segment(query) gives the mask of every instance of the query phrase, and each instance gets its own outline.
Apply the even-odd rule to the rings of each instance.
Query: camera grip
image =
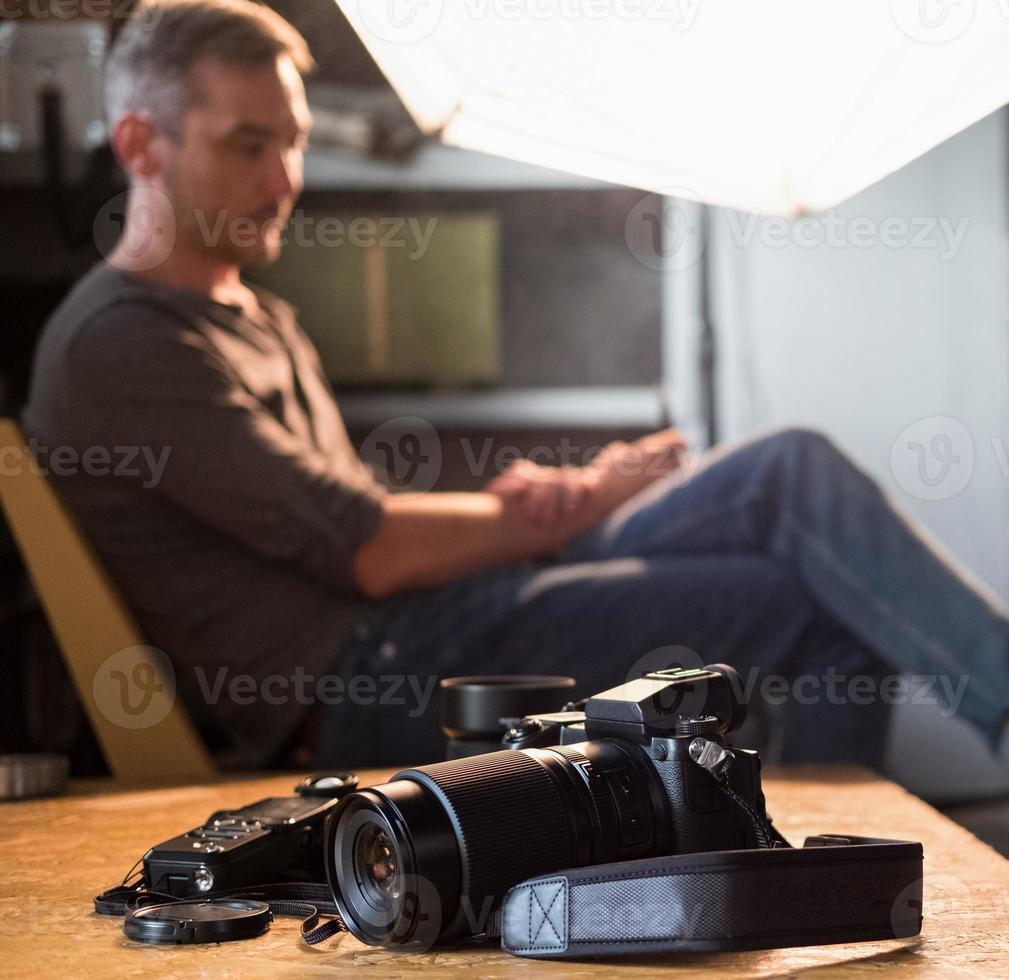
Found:
[[[723,793],[712,776],[690,759],[675,759],[653,762],[662,783],[670,806],[670,815],[674,836],[672,854],[726,849],[735,846],[745,846],[741,836],[749,828],[738,819],[732,803]]]

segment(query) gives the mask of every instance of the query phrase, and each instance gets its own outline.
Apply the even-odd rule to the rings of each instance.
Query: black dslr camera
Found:
[[[495,915],[507,890],[525,879],[561,869],[687,852],[773,846],[776,836],[766,817],[756,752],[726,747],[724,736],[744,723],[745,708],[737,698],[738,674],[729,666],[713,665],[703,669],[658,671],[589,698],[583,711],[525,717],[504,736],[505,750],[404,770],[387,783],[350,794],[342,800],[326,825],[326,869],[342,918],[354,936],[371,945],[428,944],[493,930]]]

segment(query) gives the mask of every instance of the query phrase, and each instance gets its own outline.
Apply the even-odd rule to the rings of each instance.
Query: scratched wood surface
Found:
[[[924,932],[910,940],[712,955],[665,955],[612,961],[550,962],[513,959],[492,944],[474,942],[426,953],[398,953],[365,946],[347,934],[312,949],[299,942],[297,920],[278,918],[266,935],[255,940],[212,946],[164,947],[137,945],[124,938],[120,920],[94,915],[90,901],[97,892],[117,881],[148,846],[202,822],[215,809],[245,804],[263,796],[289,794],[294,781],[291,776],[139,791],[118,791],[106,785],[74,785],[70,796],[50,800],[0,804],[0,977],[238,977],[337,976],[351,969],[369,976],[607,977],[618,967],[628,976],[731,977],[867,977],[885,971],[904,977],[1009,977],[1009,862],[954,823],[894,785],[857,769],[768,773],[764,779],[769,811],[779,827],[795,844],[811,833],[844,832],[923,841],[925,853]],[[381,781],[381,773],[361,773],[363,786]]]

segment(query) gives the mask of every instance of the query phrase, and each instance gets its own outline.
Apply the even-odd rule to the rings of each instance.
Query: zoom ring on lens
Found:
[[[544,765],[522,751],[508,750],[406,770],[396,775],[393,780],[410,779],[420,783],[439,796],[453,824],[461,846],[463,878],[461,915],[472,918],[470,931],[483,931],[471,926],[482,924],[509,888],[528,877],[571,866],[575,850],[572,829],[560,786]]]

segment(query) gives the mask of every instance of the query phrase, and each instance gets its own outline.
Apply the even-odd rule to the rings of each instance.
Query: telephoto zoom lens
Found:
[[[351,793],[337,806],[327,828],[327,872],[343,919],[354,936],[371,945],[431,944],[488,931],[507,889],[529,877],[561,869],[667,853],[671,843],[669,805],[659,777],[643,749],[631,742],[601,740],[544,749],[506,750],[400,771],[389,783]]]

